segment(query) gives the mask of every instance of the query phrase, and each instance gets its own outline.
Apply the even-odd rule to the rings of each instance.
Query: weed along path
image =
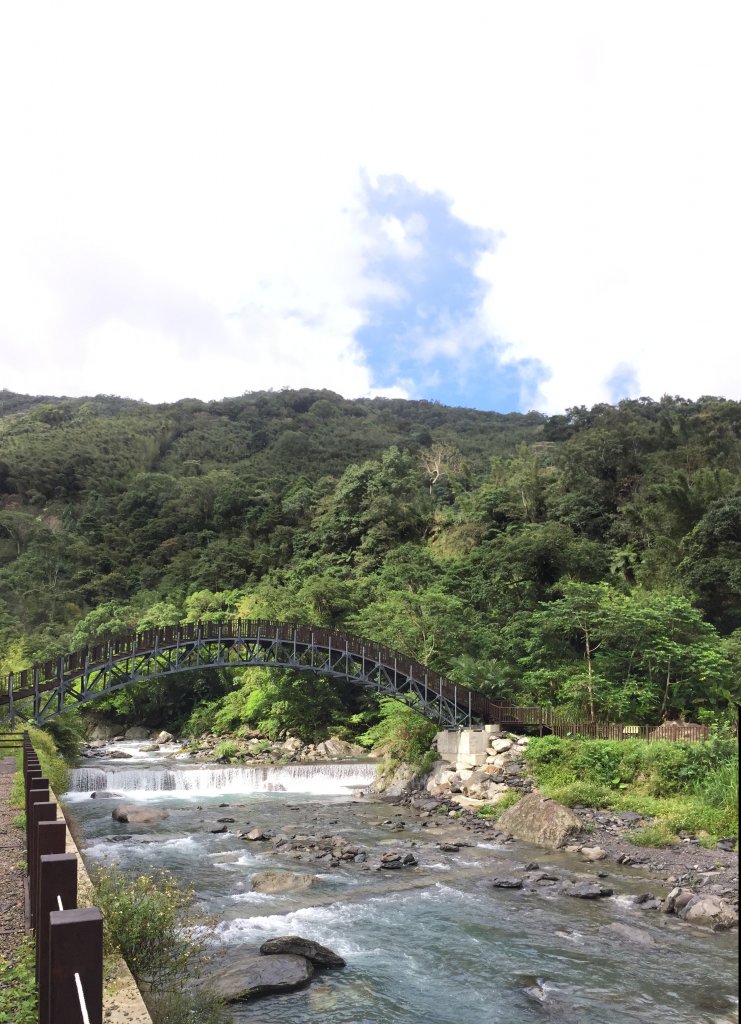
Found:
[[[25,934],[23,871],[25,856],[24,832],[14,824],[19,814],[18,809],[11,805],[10,798],[16,767],[15,755],[0,759],[0,953],[10,964],[14,962],[18,948]]]
[[[458,1024],[462,1021],[523,1022],[546,1019],[571,1024],[730,1024],[737,1020],[736,932],[707,932],[660,913],[647,913],[636,900],[656,883],[639,865],[581,864],[572,856],[506,840],[488,821],[464,829],[462,820],[424,809],[386,803],[364,795],[374,767],[367,764],[335,763],[259,769],[226,768],[140,755],[125,762],[103,758],[73,774],[72,790],[65,798],[65,812],[74,819],[87,865],[114,864],[137,875],[164,867],[195,890],[197,911],[210,920],[204,931],[215,977],[253,961],[264,942],[292,934],[329,948],[347,962],[345,968],[317,967],[310,983],[294,991],[230,1005],[232,1021],[246,1024],[366,1024]],[[120,804],[157,814],[131,815],[129,822],[115,820],[111,812]]]

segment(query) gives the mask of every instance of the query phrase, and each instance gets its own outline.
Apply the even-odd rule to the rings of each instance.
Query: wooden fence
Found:
[[[103,1024],[103,921],[99,908],[77,908],[77,857],[65,852],[66,826],[64,819],[57,820],[57,805],[51,801],[48,779],[43,776],[38,757],[26,732],[23,738],[23,765],[26,811],[27,857],[27,922],[35,937],[36,951],[36,973],[39,1002],[39,1024]]]

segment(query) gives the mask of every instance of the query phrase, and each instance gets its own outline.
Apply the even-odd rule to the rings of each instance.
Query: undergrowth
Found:
[[[653,823],[634,833],[632,839],[638,845],[665,845],[676,841],[680,830],[697,834],[703,845],[714,847],[717,838],[738,836],[738,749],[734,740],[715,738],[703,743],[688,743],[661,741],[648,743],[635,740],[609,741],[546,737],[532,739],[525,754],[529,769],[542,793],[568,806],[580,805],[621,811],[630,810],[655,819]]]

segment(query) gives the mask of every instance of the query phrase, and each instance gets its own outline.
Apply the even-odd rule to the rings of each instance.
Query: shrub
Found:
[[[85,738],[85,726],[77,710],[70,710],[44,724],[43,730],[51,735],[58,751],[67,762],[72,761],[80,755],[80,744]]]
[[[217,760],[230,760],[234,758],[239,754],[240,750],[236,742],[229,740],[224,740],[217,745],[214,751],[214,755]]]
[[[427,757],[431,743],[436,733],[435,725],[409,706],[391,698],[382,698],[380,702],[380,721],[356,738],[359,743],[380,753],[392,762],[405,762],[422,768],[433,760]]]
[[[98,867],[92,878],[96,892],[96,901],[104,916],[104,940],[106,951],[119,950],[136,978],[148,986],[164,989],[175,987],[192,972],[195,960],[203,950],[203,945],[194,938],[194,921],[189,921],[186,912],[192,901],[193,891],[180,889],[172,875],[165,871],[137,876],[127,874],[114,866]]]

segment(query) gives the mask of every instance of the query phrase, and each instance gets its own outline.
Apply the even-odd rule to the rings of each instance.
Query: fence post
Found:
[[[54,853],[45,855],[40,858],[40,877],[36,935],[36,969],[39,1004],[39,1024],[49,1024],[50,1001],[49,942],[50,933],[49,916],[52,911],[58,911],[61,906],[69,910],[77,908],[77,859],[74,854]]]
[[[76,1024],[85,1019],[81,1010],[83,1000],[89,1024],[102,1024],[103,985],[102,972],[103,940],[103,922],[100,910],[95,908],[61,911],[52,911],[49,916],[49,1024]]]
[[[43,775],[40,766],[32,764],[26,771],[24,777],[24,791],[25,803],[26,825],[26,832],[28,832],[29,812],[29,793],[32,789],[48,787],[48,780]]]
[[[29,852],[29,889],[30,921],[32,925],[35,921],[38,889],[39,826],[42,822],[47,823],[55,822],[57,817],[57,805],[52,801],[34,803],[31,808],[32,816],[31,822],[32,848]]]
[[[27,794],[28,804],[26,822],[26,833],[27,875],[30,876],[33,868],[34,839],[33,824],[33,804],[40,802],[49,803],[49,788],[35,788],[37,783],[48,781],[43,779],[33,780],[34,788],[30,789]]]

